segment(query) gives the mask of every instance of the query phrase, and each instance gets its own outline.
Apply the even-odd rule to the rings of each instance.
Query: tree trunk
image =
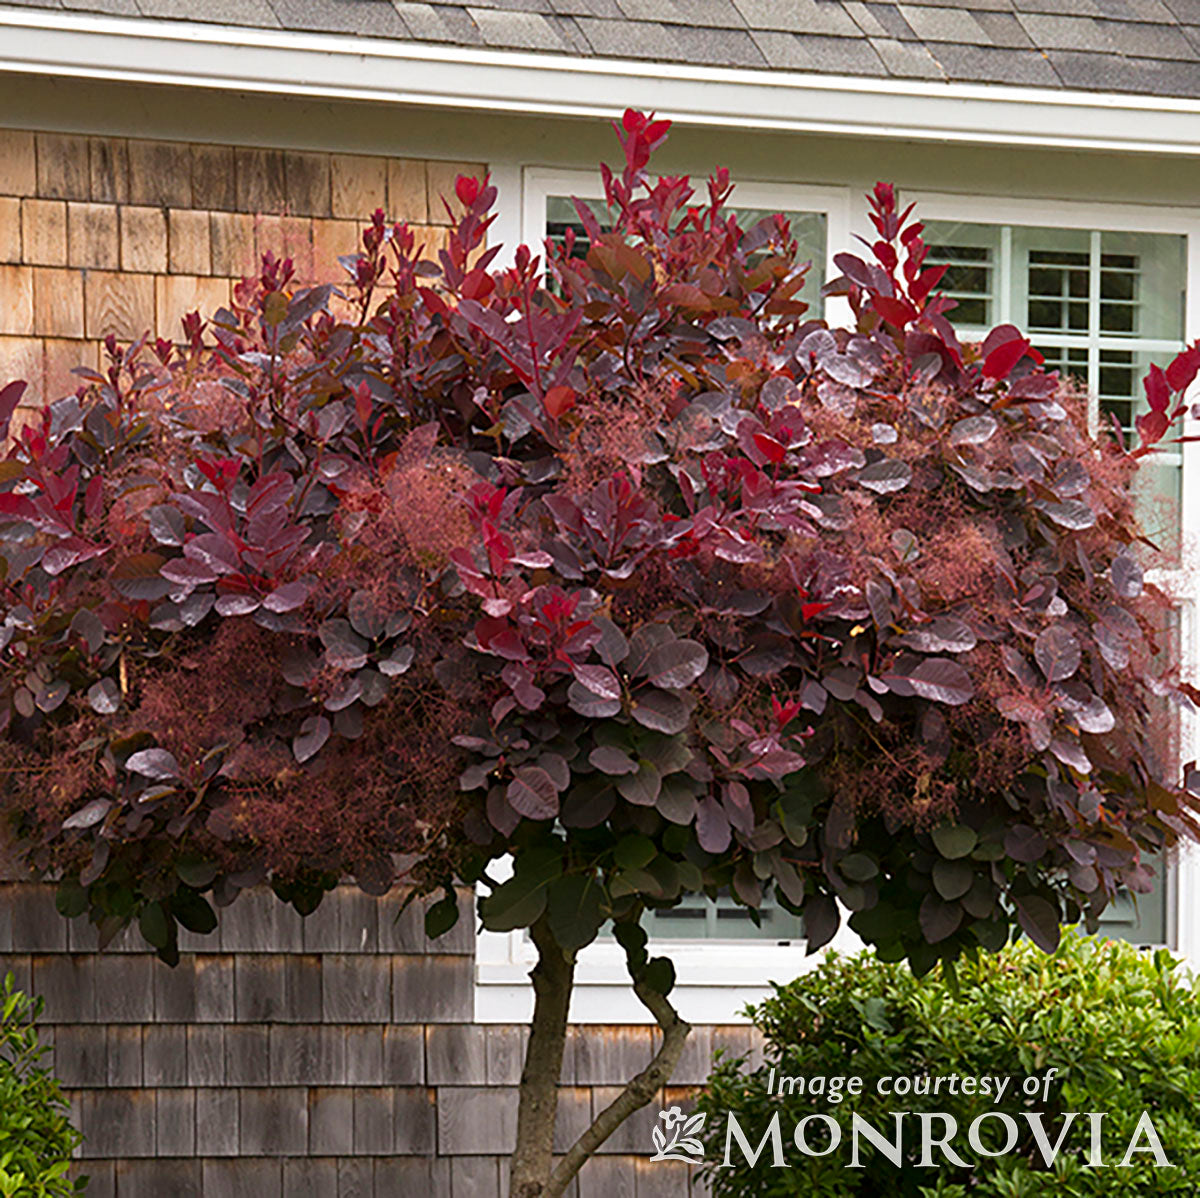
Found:
[[[565,1046],[568,1013],[574,978],[574,953],[565,953],[558,945],[543,915],[530,929],[532,939],[538,950],[538,960],[530,975],[534,990],[535,1004],[520,1086],[516,1146],[511,1162],[510,1198],[543,1198],[553,1165],[553,1144],[557,1110],[558,1092]]]
[[[516,1145],[510,1168],[510,1198],[560,1198],[588,1159],[630,1115],[648,1104],[673,1075],[692,1027],[680,1018],[667,998],[646,984],[641,972],[626,955],[636,995],[654,1017],[663,1033],[663,1041],[651,1062],[625,1085],[618,1097],[600,1114],[554,1166],[553,1149],[558,1096],[575,965],[574,953],[566,952],[556,943],[544,915],[530,929],[539,959],[530,974],[536,1000],[520,1086]]]

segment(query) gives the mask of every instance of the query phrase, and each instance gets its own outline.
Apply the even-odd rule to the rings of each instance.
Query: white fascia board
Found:
[[[301,96],[562,116],[613,117],[628,106],[655,111],[684,124],[913,139],[1200,156],[1200,101],[1048,89],[870,79],[767,70],[730,69],[464,48],[366,38],[178,22],[52,13],[44,9],[0,10],[0,71]]]

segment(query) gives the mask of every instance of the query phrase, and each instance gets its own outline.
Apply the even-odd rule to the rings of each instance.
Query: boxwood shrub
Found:
[[[42,1009],[42,998],[33,999],[14,987],[13,975],[7,974],[0,997],[0,1198],[61,1198],[84,1191],[87,1178],[67,1179],[71,1154],[83,1138],[68,1120],[68,1105],[53,1074],[40,1063],[47,1049],[39,1043],[35,1022]]]
[[[720,1058],[698,1107],[707,1113],[704,1137],[710,1184],[717,1198],[799,1195],[940,1198],[1024,1198],[1028,1196],[1193,1195],[1200,1193],[1200,1009],[1196,980],[1164,950],[1149,953],[1119,942],[1069,935],[1052,956],[1025,942],[960,965],[956,979],[935,973],[918,980],[904,964],[883,964],[870,953],[849,957],[832,955],[812,972],[787,985],[750,1012],[766,1038],[765,1063],[750,1071],[745,1058]],[[976,1095],[880,1096],[879,1078],[957,1076],[1014,1078],[1001,1103]],[[971,1121],[987,1110],[1013,1115],[1021,1136],[1010,1153],[990,1158],[971,1151],[966,1134]],[[920,1127],[916,1111],[953,1115],[960,1132],[950,1143],[971,1168],[958,1168],[934,1149],[939,1168],[920,1167]],[[730,1111],[755,1149],[778,1110],[786,1168],[773,1167],[771,1146],[752,1167],[734,1142],[731,1167],[722,1167]],[[894,1114],[905,1110],[904,1155],[898,1167],[863,1139],[859,1168],[850,1168],[853,1112],[894,1141]],[[833,1116],[844,1133],[839,1148],[822,1157],[806,1157],[791,1140],[796,1123],[816,1112]],[[778,1094],[780,1077],[862,1077],[862,1095],[832,1102],[829,1095]],[[1172,1168],[1156,1167],[1152,1152],[1134,1152],[1131,1167],[1119,1168],[1143,1112],[1148,1112]],[[1039,1111],[1052,1145],[1068,1112],[1080,1112],[1050,1168],[1042,1158],[1025,1114]],[[1102,1112],[1102,1168],[1086,1166],[1091,1133],[1087,1112]],[[1057,1069],[1045,1100],[1019,1093],[1025,1078]],[[1000,1120],[980,1124],[983,1146],[1000,1147]],[[830,1142],[816,1120],[808,1140],[817,1152]],[[767,1097],[772,1066],[776,1071],[775,1097]]]

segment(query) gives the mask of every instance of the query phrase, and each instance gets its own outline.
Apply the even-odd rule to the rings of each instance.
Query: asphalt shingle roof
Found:
[[[1200,0],[899,0],[570,0],[72,0],[3,0],[3,6],[128,15],[266,28],[343,33],[426,43],[645,60],[708,66],[774,69],[880,78],[1019,85],[1200,98]]]

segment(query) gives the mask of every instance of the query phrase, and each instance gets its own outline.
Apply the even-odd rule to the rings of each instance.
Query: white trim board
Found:
[[[688,65],[461,48],[351,36],[59,13],[42,9],[0,10],[0,71],[51,76],[559,116],[613,117],[629,106],[654,110],[685,124],[897,138],[922,141],[1018,145],[1200,156],[1200,100],[974,84],[953,84]]]

